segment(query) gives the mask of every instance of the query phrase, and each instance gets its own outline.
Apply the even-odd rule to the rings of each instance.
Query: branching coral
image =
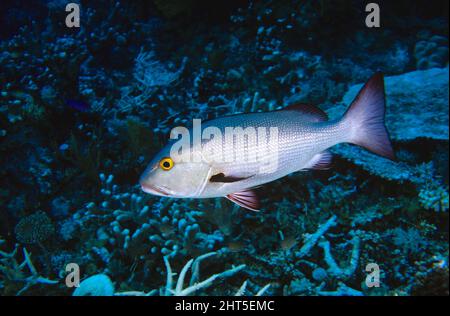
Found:
[[[365,295],[361,291],[353,289],[346,285],[342,282],[338,282],[338,288],[334,291],[326,291],[322,290],[323,285],[319,286],[317,294],[319,295],[326,296],[361,296]]]
[[[106,198],[95,207],[91,206],[92,211],[96,209],[102,213],[108,213],[112,219],[110,223],[111,232],[117,242],[133,253],[142,255],[146,253],[176,256],[180,251],[186,254],[194,248],[212,250],[217,242],[221,241],[222,237],[219,233],[209,234],[202,233],[197,221],[198,216],[202,216],[202,212],[190,209],[184,203],[170,199],[164,199],[156,200],[151,208],[147,203],[150,195],[140,196],[136,194],[122,193],[118,192],[118,187],[113,184],[113,176],[99,175],[105,186],[100,193]]]
[[[335,277],[339,279],[346,279],[352,276],[355,272],[358,264],[360,252],[360,241],[359,237],[355,236],[351,241],[352,246],[352,250],[350,258],[350,262],[348,266],[344,268],[341,268],[333,257],[331,253],[330,247],[330,243],[325,239],[320,242],[319,246],[323,248],[324,254],[324,259],[328,266],[328,270],[327,271],[330,275]]]
[[[195,259],[189,260],[180,272],[175,288],[173,286],[173,277],[170,265],[167,257],[164,257],[164,259],[167,271],[167,281],[166,285],[165,290],[166,295],[171,294],[177,296],[184,296],[192,294],[197,291],[211,286],[216,279],[229,277],[245,268],[244,264],[234,267],[221,273],[215,274],[204,280],[200,282],[196,282],[199,278],[199,267],[200,261],[208,257],[217,254],[213,252],[201,256]],[[184,288],[184,280],[187,272],[192,265],[193,265],[191,278],[190,285],[186,288]]]
[[[414,169],[413,179],[417,183],[418,191],[419,191],[418,196],[420,204],[426,209],[438,212],[446,212],[449,208],[449,187],[443,183],[443,179],[437,175],[436,169],[434,163],[430,161],[431,162],[418,164]]]
[[[204,214],[189,200],[181,200],[153,197],[149,195],[142,195],[133,189],[126,191],[114,182],[114,175],[99,174],[99,178],[102,185],[98,200],[87,203],[83,208],[76,211],[72,218],[78,226],[83,228],[81,232],[83,238],[89,238],[93,234],[98,237],[94,240],[89,240],[85,246],[85,250],[94,258],[98,258],[101,262],[109,267],[108,272],[124,269],[124,264],[131,260],[133,264],[132,271],[139,265],[145,265],[146,269],[138,271],[140,278],[149,278],[152,273],[157,273],[162,276],[162,268],[159,264],[159,258],[167,256],[174,260],[198,255],[205,251],[212,251],[222,248],[224,236],[218,229],[212,229],[212,225],[198,221]],[[132,274],[130,278],[137,277]],[[152,276],[153,281],[158,281]]]
[[[439,185],[435,182],[422,188],[419,193],[419,201],[426,209],[431,210],[438,212],[447,212],[449,209],[449,188],[442,185]]]
[[[0,251],[0,285],[5,286],[5,282],[16,282],[23,283],[22,288],[15,294],[20,295],[26,292],[31,286],[38,284],[56,284],[58,281],[46,278],[40,275],[37,271],[31,260],[31,256],[25,248],[23,248],[23,262],[19,263],[17,260],[17,253],[19,249],[19,245],[16,245],[13,251],[9,253],[8,252]],[[28,267],[28,274],[24,269]]]
[[[145,90],[151,88],[162,86],[166,86],[172,83],[178,79],[184,68],[186,61],[184,59],[182,66],[178,70],[174,72],[170,71],[160,62],[156,60],[153,51],[145,52],[142,48],[135,61],[134,77],[139,83],[141,85],[140,90]]]
[[[352,246],[349,262],[348,266],[342,267],[338,264],[338,260],[332,255],[330,242],[325,237],[326,232],[332,227],[337,224],[337,217],[333,214],[326,222],[319,226],[315,233],[308,235],[301,249],[294,254],[298,259],[297,264],[307,265],[309,269],[312,269],[312,279],[318,282],[322,282],[319,286],[315,288],[313,283],[307,280],[294,280],[290,286],[285,286],[285,292],[304,293],[323,295],[362,295],[362,292],[347,287],[342,281],[350,280],[354,277],[360,258],[361,244],[360,237],[353,233],[354,237],[350,241],[346,243]],[[328,267],[327,269],[321,268],[319,263],[305,260],[304,257],[311,255],[311,250],[317,245],[323,249],[323,256],[325,263]],[[323,289],[329,282],[338,280],[338,289],[334,292],[323,291]],[[331,237],[335,235],[330,233]]]
[[[214,274],[202,281],[199,281],[199,266],[201,261],[218,253],[212,252],[200,256],[194,259],[190,259],[184,266],[180,272],[175,285],[173,278],[174,274],[170,265],[168,256],[163,257],[166,268],[167,277],[166,278],[166,285],[159,291],[160,295],[169,296],[173,295],[176,296],[185,296],[193,294],[210,287],[214,281],[232,276],[245,268],[245,264],[233,267],[220,273]],[[123,292],[116,293],[115,295],[122,296],[132,295],[135,296],[144,296],[153,295],[158,292],[154,290],[147,293],[135,291]],[[191,276],[188,288],[184,287],[186,275],[188,272],[191,268]],[[246,283],[244,282],[238,292],[240,294],[244,292]],[[260,294],[261,294],[267,289],[267,285],[263,290]]]
[[[235,292],[235,296],[242,296],[245,294],[248,282],[246,279],[236,293]],[[255,295],[256,296],[263,296],[270,287],[272,285],[270,284],[271,283],[267,284],[259,290],[258,291]]]
[[[158,87],[163,87],[168,86],[178,80],[184,69],[187,59],[183,59],[182,64],[178,70],[174,71],[170,71],[167,66],[156,60],[153,51],[145,52],[142,48],[135,60],[134,74],[134,78],[136,81],[136,87],[130,86],[122,88],[122,95],[117,105],[120,112],[129,112],[134,108],[136,109],[145,107],[148,99],[150,99]]]
[[[300,259],[307,255],[310,251],[316,244],[319,240],[326,232],[331,227],[336,225],[336,216],[332,216],[331,218],[327,220],[324,224],[320,226],[314,234],[309,235],[300,250],[296,253],[296,257]]]

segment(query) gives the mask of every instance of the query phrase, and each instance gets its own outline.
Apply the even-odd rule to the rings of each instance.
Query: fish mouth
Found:
[[[160,196],[169,196],[169,192],[164,188],[156,185],[141,183],[141,189],[146,193],[147,193]]]

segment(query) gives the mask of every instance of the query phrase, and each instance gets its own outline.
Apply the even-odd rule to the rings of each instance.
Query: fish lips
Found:
[[[164,197],[170,196],[170,193],[166,189],[159,186],[141,182],[140,184],[141,186],[142,192],[143,190],[146,194],[147,193],[159,196],[166,196]]]

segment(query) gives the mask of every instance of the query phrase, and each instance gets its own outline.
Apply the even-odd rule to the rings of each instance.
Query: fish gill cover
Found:
[[[73,18],[66,24],[68,1],[5,1],[0,3],[0,201],[0,295],[416,295],[449,295],[448,77],[448,1],[373,1],[379,6],[380,26],[374,19],[367,21],[366,1],[225,1],[73,1],[79,5],[79,28]],[[365,83],[377,72],[384,73],[385,109],[385,123],[396,157],[395,162],[346,143],[331,148],[333,159],[330,167],[331,154],[315,156],[321,169],[295,173],[257,188],[259,212],[251,212],[224,198],[176,199],[143,193],[138,180],[151,159],[164,147],[173,126],[189,126],[194,118],[213,119],[232,114],[275,111],[292,104],[310,104],[320,107],[332,120],[340,118]],[[231,184],[254,176],[217,171],[210,183]],[[242,192],[229,198],[244,207],[249,196]],[[161,161],[159,168],[176,169],[169,161]],[[148,187],[150,193],[164,192],[162,188]],[[317,111],[308,106],[309,115],[317,117]],[[77,274],[82,283],[76,289]]]

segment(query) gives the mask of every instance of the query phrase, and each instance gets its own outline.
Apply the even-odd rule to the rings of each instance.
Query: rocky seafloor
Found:
[[[65,27],[65,1],[7,1],[0,3],[0,184],[0,295],[415,295],[449,295],[448,78],[448,1],[377,1],[381,9],[381,28],[365,27],[365,1],[199,1],[81,1],[81,28]],[[333,117],[339,117],[365,81],[376,71],[384,72],[387,104],[386,122],[398,160],[392,162],[345,143],[334,148],[334,164],[330,170],[295,173],[257,189],[264,205],[261,212],[250,212],[224,199],[169,199],[143,194],[137,180],[150,159],[166,141],[171,127],[187,124],[194,118],[212,118],[235,113],[274,110],[299,101],[317,105]],[[81,286],[75,289],[67,286],[67,264],[76,263],[80,268]],[[367,280],[379,268],[379,286],[369,286]]]

